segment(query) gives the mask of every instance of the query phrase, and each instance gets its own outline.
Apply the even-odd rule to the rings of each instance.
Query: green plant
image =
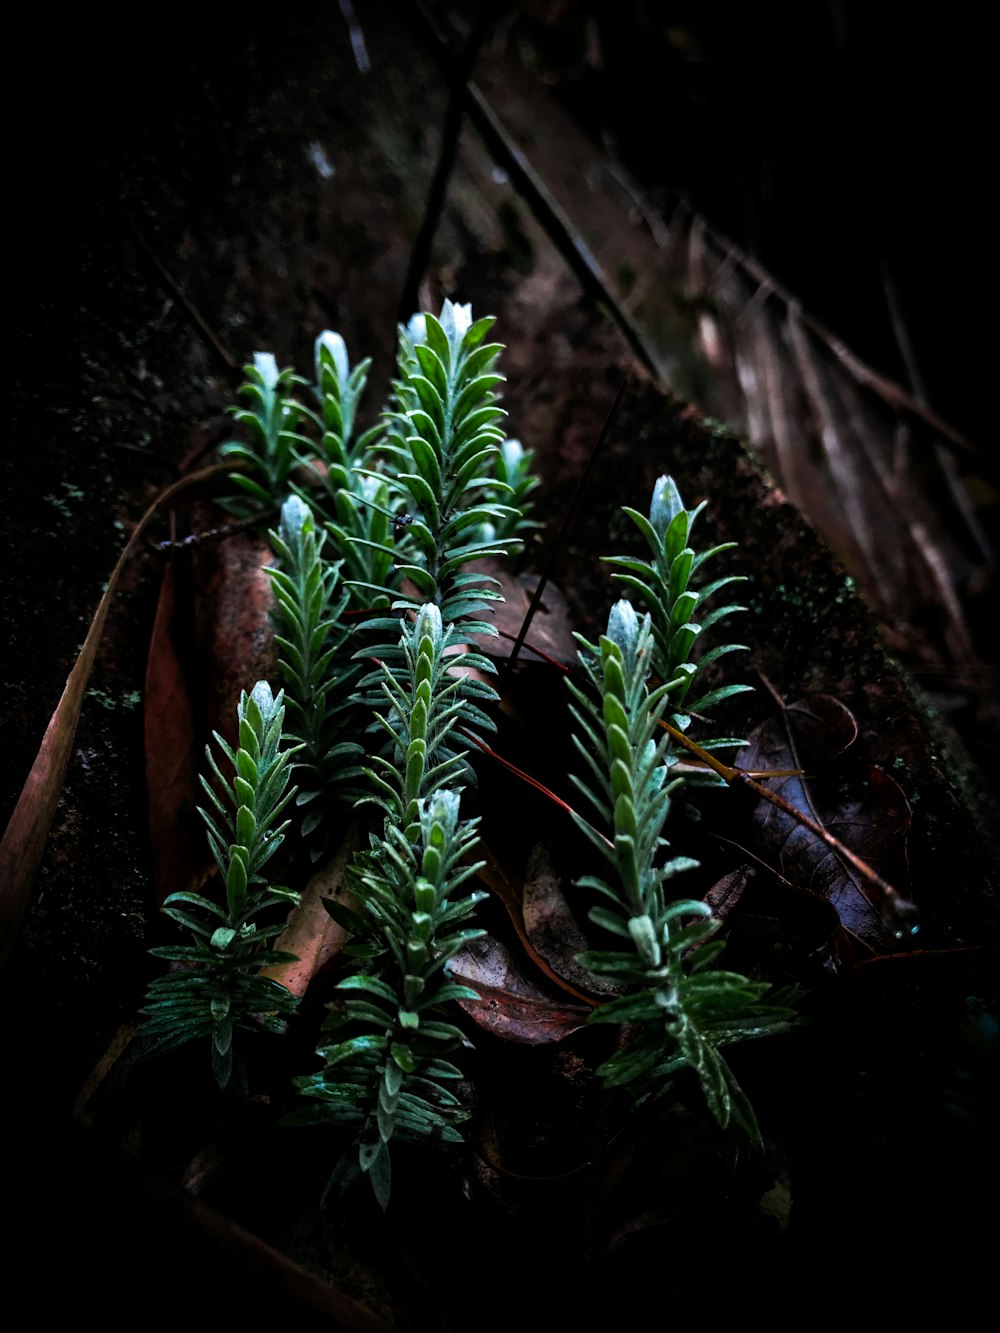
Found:
[[[670,795],[684,779],[668,780],[667,751],[670,737],[659,726],[673,693],[691,682],[686,673],[651,688],[655,639],[649,614],[640,621],[630,603],[622,600],[611,609],[607,632],[596,646],[581,638],[580,660],[590,689],[568,684],[577,706],[571,709],[580,731],[573,739],[591,771],[592,782],[574,779],[611,832],[611,841],[578,815],[575,820],[614,869],[614,881],[587,874],[577,883],[600,894],[600,903],[589,910],[591,921],[623,942],[617,949],[589,950],[580,959],[590,970],[625,987],[624,995],[600,1005],[590,1021],[630,1026],[630,1039],[598,1068],[607,1086],[625,1086],[639,1102],[663,1096],[686,1067],[695,1072],[710,1112],[723,1129],[734,1121],[753,1138],[759,1137],[753,1111],[718,1048],[732,1042],[785,1030],[795,1015],[785,1002],[762,1003],[769,986],[711,966],[724,946],[720,941],[708,942],[720,925],[705,902],[670,899],[665,887],[675,875],[696,865],[687,857],[664,859],[662,831],[670,810]]]
[[[508,555],[516,542],[484,537],[485,524],[494,532],[517,512],[496,498],[512,489],[496,476],[496,461],[503,435],[498,423],[504,412],[497,404],[497,387],[504,379],[494,368],[501,345],[484,341],[494,321],[491,317],[473,321],[470,308],[445,301],[440,320],[429,314],[417,317],[399,333],[398,376],[394,383],[395,402],[383,416],[385,435],[379,446],[389,465],[383,474],[393,498],[408,520],[398,545],[397,572],[409,586],[395,597],[392,609],[414,611],[426,601],[439,606],[444,623],[456,623],[464,640],[471,634],[496,634],[491,622],[481,619],[487,603],[502,600],[492,578],[469,568],[473,561]],[[385,593],[384,585],[370,590]]]
[[[382,831],[356,859],[349,877],[360,911],[327,903],[353,935],[347,951],[366,968],[340,984],[348,996],[325,1025],[367,1024],[377,1031],[319,1047],[324,1070],[297,1081],[302,1094],[318,1104],[288,1117],[291,1122],[325,1120],[357,1127],[357,1150],[334,1174],[343,1183],[366,1171],[383,1206],[390,1195],[389,1139],[423,1134],[454,1141],[464,1113],[445,1084],[459,1074],[441,1055],[461,1040],[459,1030],[439,1017],[446,1002],[476,992],[441,979],[446,960],[477,931],[461,929],[480,894],[459,891],[478,869],[467,860],[475,842],[474,822],[460,818],[460,788],[473,775],[457,742],[456,727],[481,732],[494,728],[484,706],[497,701],[495,690],[475,675],[495,671],[472,637],[496,633],[486,616],[499,595],[486,585],[496,581],[467,568],[473,560],[505,555],[531,526],[524,512],[501,502],[511,493],[525,501],[537,484],[530,471],[530,457],[517,441],[503,441],[493,368],[500,346],[483,342],[493,320],[472,321],[469,309],[445,303],[440,322],[428,314],[399,332],[398,379],[381,427],[350,443],[365,365],[351,372],[342,339],[327,332],[317,342],[317,391],[322,407],[321,463],[307,463],[314,481],[283,502],[281,528],[270,536],[280,561],[272,576],[282,673],[305,786],[303,800],[316,806],[303,832],[322,833],[324,808],[338,787],[353,794],[357,749],[351,722],[363,705],[376,708],[375,725],[385,738],[385,753],[372,753],[366,772],[385,815]],[[394,640],[356,649],[355,657],[378,663],[358,680],[359,666],[348,658],[341,573],[347,564],[354,598],[366,598],[375,612],[391,603],[393,615],[371,615],[353,638],[392,631]],[[320,535],[306,497],[318,501],[332,517]],[[328,560],[324,549],[332,536],[338,559]]]
[[[671,682],[671,724],[686,733],[693,716],[703,714],[731,696],[751,689],[745,684],[724,684],[693,699],[687,698],[697,675],[726,654],[745,649],[744,644],[720,643],[692,661],[692,653],[699,636],[731,615],[746,609],[734,604],[720,606],[694,620],[700,608],[721,589],[746,580],[740,575],[726,575],[704,585],[698,582],[705,562],[736,545],[723,542],[698,553],[691,545],[692,527],[708,501],[686,510],[672,477],[663,475],[654,486],[648,517],[629,507],[623,509],[638,528],[650,548],[650,560],[619,556],[605,557],[615,576],[650,612],[653,640],[652,669],[661,682]],[[720,737],[699,740],[703,751],[743,745],[740,738]],[[713,781],[710,772],[702,780]]]
[[[461,1072],[446,1056],[468,1041],[448,1014],[454,999],[476,999],[476,991],[448,979],[447,962],[480,931],[473,926],[478,821],[463,810],[463,792],[476,778],[463,743],[494,729],[490,613],[501,595],[480,562],[510,555],[530,531],[531,455],[500,429],[498,345],[485,341],[493,322],[446,300],[439,318],[422,314],[400,329],[392,399],[375,427],[354,436],[368,362],[351,369],[342,338],[327,331],[316,341],[317,414],[291,396],[304,382],[258,353],[250,382],[252,443],[224,449],[249,469],[241,488],[259,506],[281,504],[281,525],[269,534],[279,562],[270,572],[284,695],[273,701],[263,682],[240,704],[241,749],[223,751],[236,770],[231,813],[207,784],[215,813],[206,816],[212,850],[228,884],[225,909],[196,894],[172,895],[165,910],[196,934],[193,946],[156,951],[181,966],[151,987],[146,1031],[160,1047],[211,1032],[218,1080],[229,1083],[233,1027],[261,1025],[276,1031],[295,1003],[281,987],[256,975],[261,967],[289,957],[263,948],[281,926],[255,924],[257,913],[297,898],[291,890],[268,888],[258,870],[288,827],[269,828],[293,794],[285,790],[291,758],[302,779],[300,832],[321,855],[338,799],[379,806],[383,818],[347,871],[351,901],[326,900],[327,910],[347,932],[343,967],[316,1052],[323,1067],[293,1081],[306,1105],[285,1115],[286,1124],[329,1123],[353,1136],[329,1182],[342,1188],[366,1174],[383,1208],[391,1194],[391,1143],[398,1139],[457,1142],[468,1109],[452,1089]],[[627,509],[650,548],[651,558],[608,557],[615,576],[650,609],[640,620],[629,601],[617,602],[598,646],[579,637],[582,685],[570,682],[578,748],[589,766],[590,781],[575,779],[611,836],[574,813],[576,823],[614,867],[612,878],[586,875],[578,883],[601,896],[589,919],[628,947],[588,950],[581,959],[594,974],[612,978],[623,994],[597,1007],[593,1022],[622,1024],[627,1038],[598,1071],[608,1086],[625,1086],[640,1103],[662,1097],[686,1069],[694,1070],[715,1121],[756,1134],[753,1112],[719,1051],[728,1043],[788,1027],[793,1011],[764,984],[716,967],[718,922],[702,902],[670,899],[667,883],[693,861],[663,856],[671,795],[681,784],[666,722],[684,732],[700,714],[747,687],[725,683],[689,699],[696,675],[739,645],[721,644],[695,657],[698,636],[740,608],[726,604],[694,620],[697,609],[737,577],[699,583],[702,565],[729,545],[696,552],[689,541],[701,505],[687,511],[669,476],[655,486],[649,517]],[[293,749],[280,749],[285,706]],[[297,432],[301,423],[317,428],[318,445]],[[720,736],[702,748],[740,744]]]
[[[483,525],[483,540],[491,541],[523,540],[524,536],[537,530],[541,525],[530,516],[534,505],[531,497],[542,483],[532,470],[533,451],[525,449],[519,439],[508,438],[504,440],[497,453],[495,470],[497,501],[506,501],[506,511],[498,520]]]
[[[342,337],[327,330],[316,342],[316,394],[321,404],[321,465],[310,463],[313,484],[283,504],[281,530],[270,537],[282,564],[273,572],[282,672],[295,736],[304,743],[299,804],[311,806],[302,825],[317,857],[327,844],[329,806],[341,795],[352,795],[361,700],[376,707],[381,700],[378,672],[361,680],[359,696],[350,694],[359,672],[347,659],[348,632],[344,618],[349,596],[377,611],[391,605],[391,616],[368,616],[354,640],[387,630],[392,637],[357,653],[397,664],[399,619],[429,597],[453,628],[453,650],[474,643],[472,636],[496,633],[486,616],[500,595],[487,586],[497,581],[469,568],[475,560],[508,555],[532,525],[522,510],[501,502],[511,493],[525,503],[538,483],[530,471],[530,456],[517,441],[503,441],[496,389],[502,378],[494,369],[500,346],[484,342],[493,320],[472,321],[470,308],[445,301],[440,320],[426,314],[399,331],[398,369],[393,398],[378,427],[353,440],[354,422],[369,363],[351,369]],[[333,515],[324,534],[317,533],[307,496]],[[337,560],[324,561],[323,547],[331,538]],[[492,672],[492,664],[482,657],[479,669]]]
[[[462,1141],[456,1126],[469,1114],[448,1087],[462,1072],[442,1056],[468,1041],[444,1016],[455,998],[479,998],[474,990],[448,981],[443,974],[448,960],[479,931],[463,928],[481,894],[466,887],[482,864],[470,861],[476,843],[475,822],[460,818],[459,782],[464,758],[454,747],[455,728],[491,726],[477,703],[497,698],[491,688],[469,676],[449,674],[452,626],[444,628],[438,607],[427,603],[411,623],[404,622],[400,645],[403,664],[396,672],[384,666],[380,672],[388,707],[377,719],[392,741],[392,760],[375,758],[378,769],[369,771],[376,803],[386,812],[381,834],[372,834],[369,849],[355,859],[349,882],[364,916],[329,903],[328,908],[363,944],[366,969],[339,982],[342,1004],[335,1004],[323,1030],[368,1029],[318,1048],[325,1068],[295,1081],[302,1095],[318,1104],[288,1117],[287,1124],[326,1122],[357,1128],[356,1146],[341,1162],[330,1181],[346,1188],[361,1171],[368,1174],[378,1201],[387,1207],[391,1186],[390,1141],[395,1137]],[[469,654],[465,664],[483,667],[480,656]]]
[[[344,568],[345,587],[356,610],[390,606],[389,590],[397,585],[392,515],[388,485],[380,476],[364,475],[364,463],[373,461],[382,433],[381,423],[355,437],[356,420],[371,360],[367,359],[351,369],[344,339],[328,329],[317,338],[315,348],[316,383],[313,391],[319,403],[319,414],[313,418],[319,429],[319,451],[303,459],[302,481],[295,483],[296,492],[323,518]]]
[[[319,402],[322,430],[321,446],[323,458],[329,471],[330,491],[335,491],[350,481],[345,474],[359,462],[377,433],[376,428],[355,438],[355,428],[359,405],[366,385],[372,359],[366,358],[352,369],[350,365],[346,345],[338,333],[326,329],[317,339],[315,346],[315,394]]]
[[[237,711],[239,739],[236,751],[216,732],[215,740],[233,773],[229,784],[208,747],[206,751],[209,768],[223,790],[222,797],[203,775],[200,782],[212,809],[199,808],[225,895],[220,902],[190,891],[172,893],[164,902],[163,912],[192,933],[192,944],[157,946],[151,953],[174,964],[173,970],[151,982],[142,1012],[147,1016],[140,1030],[151,1052],[168,1050],[193,1040],[210,1039],[212,1067],[219,1088],[246,1089],[245,1068],[233,1044],[236,1030],[283,1032],[285,1016],[295,1010],[296,998],[276,982],[258,975],[263,967],[288,960],[288,955],[268,948],[266,944],[284,929],[284,920],[273,922],[275,908],[286,912],[300,900],[296,891],[269,883],[262,871],[283,842],[290,821],[276,823],[295,791],[288,788],[291,749],[281,749],[284,708],[281,693],[274,697],[268,683],[260,680],[249,695],[242,693]]]
[[[299,461],[299,447],[310,447],[310,439],[298,433],[298,426],[308,415],[294,395],[295,388],[305,382],[288,368],[279,371],[273,354],[258,352],[244,370],[248,378],[238,391],[249,400],[249,406],[230,409],[246,433],[249,441],[230,441],[220,447],[220,457],[240,462],[242,469],[233,472],[232,479],[245,498],[233,496],[222,500],[223,506],[240,515],[263,513],[280,505],[291,489],[292,472]]]
[[[268,534],[281,563],[266,570],[273,583],[275,602],[273,614],[289,723],[288,736],[299,748],[294,770],[299,781],[295,805],[304,811],[299,831],[310,847],[311,860],[317,861],[328,845],[333,808],[362,794],[357,781],[362,771],[357,761],[365,752],[359,740],[366,717],[352,695],[363,669],[354,659],[349,627],[343,618],[350,599],[341,579],[342,561],[325,559],[326,534],[318,532],[312,510],[295,494],[282,505],[280,529]]]

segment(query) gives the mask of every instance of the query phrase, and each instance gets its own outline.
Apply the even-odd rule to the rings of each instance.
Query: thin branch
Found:
[[[420,284],[429,262],[433,241],[445,202],[448,182],[454,168],[462,127],[465,102],[464,89],[471,76],[480,48],[499,11],[506,5],[487,5],[479,17],[461,52],[450,64],[448,79],[450,94],[442,129],[438,155],[419,229],[412,248],[397,313],[399,322],[405,324],[418,306]]]
[[[557,553],[561,548],[573,521],[585,483],[589,476],[595,460],[607,437],[611,423],[617,410],[627,384],[626,379],[620,385],[613,403],[606,417],[600,433],[589,455],[563,519],[558,536],[547,558],[546,563],[533,594],[516,640],[505,665],[507,670],[512,669],[525,639],[532,620],[542,600],[543,593],[551,575]]]
[[[617,299],[596,258],[539,176],[506,131],[479,88],[469,80],[461,88],[466,114],[496,162],[503,168],[551,242],[576,277],[584,291],[604,308],[643,367],[657,379],[664,380],[663,368],[653,347],[640,327]],[[406,15],[414,22],[432,57],[447,79],[452,78],[452,64],[444,37],[418,0],[405,7]]]
[[[116,203],[114,206],[123,226],[130,236],[139,251],[153,269],[159,279],[182,309],[188,321],[216,355],[232,381],[237,384],[242,377],[241,367],[216,335],[198,309],[185,293],[157,255],[133,220],[121,205]]]

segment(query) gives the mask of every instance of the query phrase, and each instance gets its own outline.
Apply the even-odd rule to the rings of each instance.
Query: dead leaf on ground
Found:
[[[469,570],[497,579],[504,601],[491,606],[490,619],[499,632],[499,638],[478,636],[483,649],[493,657],[506,658],[510,656],[539,582],[539,575],[528,573],[513,575],[508,564],[494,559],[484,559],[469,563]],[[577,652],[568,605],[564,596],[557,586],[549,582],[545,587],[540,603],[532,618],[527,636],[520,652],[523,662],[541,661],[548,657],[563,665],[576,664]]]
[[[830,770],[831,761],[842,755],[856,736],[856,724],[848,709],[830,696],[817,695],[797,701],[757,727],[736,760],[741,768],[756,770],[800,770],[802,774],[768,780],[771,789],[826,830],[902,893],[906,886],[905,838],[910,824],[910,809],[901,788],[886,774],[875,767],[854,766],[847,772]],[[835,908],[843,928],[873,954],[891,952],[899,947],[897,934],[886,921],[892,906],[845,858],[792,816],[762,799],[753,812],[761,847],[776,856],[783,875],[797,885],[821,896]]]
[[[216,729],[232,744],[236,735],[236,710],[242,690],[250,691],[258,680],[273,680],[277,669],[273,627],[270,617],[273,600],[272,584],[264,569],[277,559],[266,538],[241,532],[195,552],[193,564],[196,593],[195,615],[199,671],[203,673],[203,714],[201,722],[206,734]],[[212,526],[206,515],[203,526]]]
[[[840,919],[834,906],[823,896],[792,883],[779,874],[759,865],[744,864],[725,875],[712,886],[704,896],[714,915],[730,927],[727,957],[734,944],[741,949],[752,948],[756,960],[767,954],[777,959],[781,956],[791,959],[795,967],[805,958],[822,967],[835,968],[837,948],[842,932]]]
[[[0,968],[6,963],[15,941],[34,886],[66,773],[83,701],[109,611],[126,565],[139,549],[151,521],[180,494],[207,486],[232,469],[225,465],[216,465],[182,479],[162,492],[147,509],[133,531],[109,579],[60,700],[48,724],[44,737],[0,846]]]
[[[563,979],[575,987],[600,995],[618,995],[621,989],[605,978],[596,976],[577,962],[577,956],[593,946],[577,923],[564,894],[562,883],[543,844],[538,844],[531,854],[526,871],[522,897],[522,910],[525,932],[535,949]]]
[[[345,873],[360,843],[359,825],[351,823],[335,855],[320,871],[313,875],[302,895],[300,904],[290,913],[286,930],[275,940],[274,949],[295,954],[296,962],[276,965],[263,970],[262,975],[273,979],[297,996],[303,996],[314,977],[338,954],[345,940],[345,930],[326,910],[324,899],[330,899],[356,909],[356,904],[345,888]]]
[[[159,906],[172,891],[193,891],[203,879],[210,862],[204,825],[196,810],[199,794],[197,777],[202,751],[198,741],[191,698],[176,632],[177,596],[177,571],[171,563],[164,571],[147,660],[144,695],[144,728],[148,813],[154,899]]]
[[[555,1000],[524,977],[507,948],[493,937],[486,935],[468,943],[448,964],[448,971],[454,981],[471,986],[480,993],[480,1000],[459,1000],[459,1004],[478,1025],[503,1040],[525,1045],[543,1045],[561,1041],[585,1025],[592,1010],[588,1006]]]
[[[588,996],[580,991],[571,980],[550,964],[543,951],[537,948],[527,928],[524,913],[524,884],[520,878],[500,865],[486,846],[482,843],[481,848],[486,858],[478,873],[478,878],[503,905],[528,958],[550,982],[584,1003],[593,1003]]]

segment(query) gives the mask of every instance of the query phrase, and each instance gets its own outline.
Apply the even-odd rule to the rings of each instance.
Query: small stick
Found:
[[[533,594],[519,632],[506,664],[508,670],[512,669],[523,644],[532,620],[541,602],[544,590],[549,580],[557,554],[561,547],[575,515],[585,483],[592,469],[595,460],[608,435],[609,429],[626,387],[628,380],[623,380],[577,483],[573,496],[567,509],[557,538],[549,554],[541,576]]]

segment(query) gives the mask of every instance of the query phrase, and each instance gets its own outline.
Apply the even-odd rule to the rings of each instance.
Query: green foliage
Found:
[[[444,623],[455,622],[463,634],[496,634],[492,625],[481,618],[491,602],[502,599],[487,576],[467,569],[472,560],[506,556],[517,542],[483,537],[484,524],[495,530],[516,517],[516,511],[496,499],[511,489],[497,474],[498,447],[504,438],[498,423],[504,412],[497,404],[497,387],[504,379],[494,368],[501,345],[484,341],[494,321],[490,317],[473,322],[470,308],[445,301],[440,320],[429,314],[416,317],[400,332],[393,405],[384,414],[385,437],[379,446],[387,461],[386,476],[394,513],[402,511],[408,522],[397,544],[396,572],[413,588],[395,597],[393,609],[413,611],[427,601],[439,606]]]
[[[622,886],[619,892],[601,883],[600,889],[617,903],[622,894],[629,917],[642,918],[663,901],[662,883],[672,875],[693,865],[690,861],[672,861],[656,869],[656,854],[665,843],[660,834],[670,808],[670,791],[679,784],[667,782],[668,770],[664,761],[669,735],[658,729],[673,683],[667,682],[650,691],[648,683],[652,668],[653,644],[649,615],[639,622],[629,601],[621,600],[611,610],[607,633],[596,647],[577,635],[584,650],[579,658],[591,692],[586,693],[568,679],[568,686],[578,706],[570,709],[583,738],[575,734],[573,740],[590,767],[595,781],[590,787],[573,774],[573,780],[594,806],[604,823],[614,827],[614,859]],[[578,823],[604,854],[609,854],[608,843],[580,818]]]
[[[356,859],[349,883],[364,916],[328,903],[331,911],[363,944],[354,952],[371,960],[367,970],[348,977],[338,986],[343,1002],[333,1008],[323,1030],[352,1033],[317,1049],[325,1068],[295,1081],[301,1094],[317,1104],[289,1115],[287,1123],[331,1122],[358,1130],[354,1148],[334,1173],[333,1183],[344,1187],[364,1171],[382,1207],[387,1206],[391,1184],[390,1142],[393,1137],[461,1142],[456,1126],[468,1115],[449,1086],[462,1073],[443,1056],[466,1041],[458,1029],[442,1017],[455,998],[478,998],[475,991],[446,980],[445,964],[468,940],[482,933],[464,926],[481,894],[469,892],[466,886],[482,864],[469,860],[476,843],[475,821],[460,819],[460,795],[454,784],[463,763],[451,736],[457,726],[488,726],[488,720],[472,699],[496,698],[489,687],[463,676],[448,675],[451,627],[443,628],[439,608],[427,603],[403,629],[401,647],[405,671],[382,670],[388,707],[379,720],[393,739],[396,759],[369,773],[376,790],[373,799],[386,811],[381,835],[371,835],[369,850]]]
[[[496,581],[468,568],[475,559],[509,555],[537,525],[528,515],[531,494],[539,484],[531,469],[531,454],[516,440],[504,440],[497,391],[504,378],[494,368],[501,345],[484,342],[493,319],[472,320],[470,308],[445,300],[439,319],[421,313],[400,329],[392,400],[376,426],[356,435],[357,416],[371,361],[367,358],[352,369],[343,337],[327,329],[316,339],[314,394],[319,411],[304,405],[295,394],[306,382],[287,368],[279,372],[273,355],[257,353],[240,390],[251,406],[234,410],[250,439],[224,445],[219,454],[243,464],[232,478],[246,498],[230,497],[223,503],[234,512],[249,514],[280,506],[292,490],[328,529],[343,566],[343,581],[355,609],[413,610],[431,600],[465,633],[492,634],[493,627],[481,618],[500,595],[489,586]],[[316,445],[300,431],[312,427],[320,439]],[[374,628],[395,630],[394,622],[381,621]]]
[[[454,749],[453,733],[458,726],[480,731],[493,731],[496,726],[475,700],[485,703],[495,702],[498,696],[488,684],[465,672],[475,670],[494,672],[493,664],[479,653],[465,652],[457,659],[452,650],[456,636],[454,625],[443,626],[441,612],[432,603],[421,607],[414,622],[403,622],[399,646],[399,661],[391,668],[384,663],[360,683],[362,687],[378,684],[389,707],[377,716],[377,722],[391,740],[391,757],[371,756],[379,771],[366,770],[376,790],[375,800],[406,830],[415,819],[415,803],[440,786],[457,780],[464,774],[463,753]],[[462,674],[452,671],[460,661]]]
[[[244,367],[248,378],[238,391],[249,400],[249,406],[231,409],[235,418],[245,429],[248,442],[230,441],[220,447],[220,456],[240,461],[243,470],[233,473],[233,483],[244,493],[245,499],[230,498],[220,502],[234,513],[248,515],[266,512],[280,504],[290,492],[292,471],[298,462],[298,446],[311,446],[308,438],[299,434],[297,428],[308,414],[293,395],[293,389],[304,382],[288,368],[279,371],[273,354],[257,352],[252,365]]]
[[[525,501],[537,483],[530,473],[530,457],[515,440],[501,444],[495,363],[501,347],[484,341],[493,320],[472,321],[470,309],[445,302],[440,319],[420,315],[399,331],[398,373],[379,434],[370,431],[353,449],[349,440],[364,375],[350,369],[342,340],[328,333],[317,344],[317,368],[324,423],[323,445],[328,524],[356,598],[395,613],[367,620],[364,633],[390,633],[393,639],[358,650],[356,656],[379,664],[356,684],[356,698],[376,708],[375,728],[385,736],[385,752],[369,757],[370,800],[384,810],[383,828],[351,868],[350,881],[360,912],[328,904],[352,935],[346,950],[368,969],[340,984],[347,998],[333,1009],[326,1028],[337,1033],[344,1024],[371,1029],[319,1048],[325,1069],[298,1082],[303,1095],[318,1104],[289,1117],[292,1122],[327,1120],[357,1128],[356,1150],[334,1175],[342,1186],[364,1171],[384,1207],[392,1181],[388,1143],[395,1134],[455,1142],[464,1112],[448,1086],[459,1071],[441,1057],[463,1039],[440,1015],[450,1000],[476,994],[443,978],[444,964],[474,932],[461,928],[480,895],[458,892],[475,871],[468,858],[476,840],[473,823],[459,819],[459,786],[472,777],[456,735],[459,727],[482,732],[495,726],[485,710],[498,696],[477,674],[496,671],[470,636],[496,633],[484,616],[501,595],[485,585],[493,581],[467,569],[471,561],[508,554],[531,520],[503,500],[513,493]],[[277,580],[291,608],[295,587]],[[323,614],[316,590],[312,626]],[[323,575],[313,573],[311,587],[323,587]]]
[[[519,439],[505,439],[499,448],[494,461],[494,477],[497,485],[484,493],[501,510],[497,518],[483,523],[477,533],[480,540],[487,542],[520,543],[524,538],[537,530],[541,525],[529,516],[534,505],[530,497],[540,485],[539,479],[532,471],[533,451],[525,449]]]
[[[612,834],[610,841],[578,816],[576,821],[615,870],[612,881],[588,874],[578,884],[596,892],[601,900],[588,913],[593,923],[614,935],[618,948],[588,951],[579,960],[596,974],[610,978],[625,989],[623,995],[598,1007],[591,1021],[629,1025],[630,1039],[598,1069],[607,1086],[625,1086],[639,1103],[667,1093],[685,1067],[695,1072],[707,1106],[721,1128],[737,1123],[751,1138],[759,1137],[753,1111],[718,1048],[728,1043],[786,1029],[794,1015],[783,1002],[764,1003],[767,986],[737,974],[710,968],[724,945],[708,941],[719,925],[706,904],[693,900],[670,901],[664,887],[678,873],[695,865],[689,858],[664,859],[662,831],[670,809],[670,795],[682,780],[668,781],[667,734],[656,735],[672,693],[688,682],[676,678],[650,688],[656,644],[649,614],[640,621],[630,603],[622,599],[611,610],[607,632],[596,647],[580,637],[580,659],[589,689],[569,685],[577,706],[571,709],[580,732],[573,738],[591,770],[591,783],[575,780]]]
[[[724,685],[692,699],[688,697],[697,674],[724,655],[744,648],[743,644],[725,643],[715,646],[694,661],[692,655],[698,636],[745,607],[732,604],[721,606],[695,619],[696,613],[710,598],[729,585],[745,581],[742,576],[726,575],[706,584],[699,581],[704,564],[718,554],[733,548],[735,543],[722,543],[698,553],[690,544],[694,521],[706,505],[704,501],[691,510],[685,508],[672,477],[662,475],[655,484],[648,518],[628,506],[623,509],[635,523],[650,548],[650,560],[619,556],[604,558],[614,569],[614,575],[650,611],[654,643],[654,671],[662,682],[674,682],[671,691],[673,711],[669,719],[678,730],[687,731],[693,715],[702,715],[726,698],[751,688],[741,684]],[[698,740],[703,750],[744,744],[740,738],[720,737]]]
[[[282,507],[280,529],[268,534],[281,563],[266,569],[274,588],[275,604],[273,614],[289,723],[288,738],[300,746],[295,768],[299,783],[296,805],[305,811],[299,832],[309,842],[311,858],[316,861],[327,847],[334,807],[361,794],[359,758],[365,753],[359,739],[366,718],[351,696],[363,669],[354,660],[349,626],[342,620],[350,600],[341,580],[342,562],[325,559],[326,534],[318,533],[310,507],[295,494]]]
[[[305,471],[309,484],[295,489],[325,521],[344,569],[344,584],[356,609],[388,608],[399,580],[395,570],[392,511],[388,483],[376,475],[364,475],[363,466],[375,462],[374,454],[382,434],[380,425],[355,437],[356,416],[367,380],[370,358],[351,368],[342,336],[327,329],[317,338],[315,356],[316,383],[314,391],[319,403],[320,446],[316,460],[307,460]]]
[[[500,594],[475,562],[510,554],[533,529],[531,453],[500,429],[498,344],[486,341],[493,319],[473,321],[470,308],[445,301],[440,316],[418,315],[400,330],[392,397],[375,428],[356,433],[369,361],[351,367],[342,337],[328,330],[316,342],[316,411],[294,397],[305,381],[258,353],[243,391],[251,405],[236,412],[251,441],[222,449],[243,464],[235,507],[251,514],[281,504],[280,526],[269,534],[280,563],[270,572],[284,692],[274,699],[263,681],[241,700],[239,749],[218,742],[235,775],[225,802],[203,778],[212,812],[202,811],[227,894],[224,905],[197,894],[173,894],[164,910],[193,934],[193,944],[154,950],[176,967],[150,987],[144,1030],[157,1050],[210,1036],[217,1080],[224,1087],[240,1075],[231,1039],[240,1026],[279,1031],[296,1001],[259,969],[289,958],[266,947],[283,925],[267,921],[268,910],[296,902],[293,891],[269,886],[260,871],[284,835],[291,757],[302,779],[300,833],[321,853],[338,799],[380,808],[381,826],[347,871],[354,904],[325,904],[348,933],[342,955],[355,968],[340,981],[323,1028],[318,1071],[294,1080],[306,1104],[285,1117],[285,1124],[329,1123],[354,1138],[330,1180],[341,1188],[365,1174],[383,1208],[390,1200],[392,1139],[456,1143],[468,1112],[454,1089],[461,1072],[447,1057],[467,1041],[448,1015],[451,1002],[477,994],[448,980],[447,963],[479,931],[472,927],[477,820],[461,818],[461,790],[474,778],[461,739],[495,727],[488,711],[498,695],[482,677],[496,670],[480,646]],[[599,897],[589,917],[617,946],[584,953],[586,967],[617,982],[623,994],[596,1009],[593,1022],[624,1025],[628,1038],[598,1070],[608,1087],[625,1087],[639,1103],[664,1096],[684,1071],[693,1070],[715,1121],[756,1133],[753,1113],[722,1056],[724,1045],[787,1027],[793,1012],[760,983],[718,968],[717,922],[703,902],[670,899],[669,881],[694,862],[665,856],[663,830],[677,786],[666,720],[685,730],[693,717],[746,687],[731,684],[691,697],[697,673],[739,645],[694,652],[699,635],[741,608],[726,604],[695,619],[697,611],[736,576],[700,582],[702,565],[727,545],[696,553],[689,541],[701,505],[687,511],[670,477],[659,478],[648,518],[626,509],[650,547],[650,560],[610,556],[616,577],[650,609],[640,620],[627,600],[616,604],[598,646],[579,638],[583,685],[570,684],[578,745],[590,775],[577,783],[610,836],[575,816],[613,871],[579,881]],[[286,706],[293,749],[280,748]],[[211,773],[226,786],[210,752]],[[740,743],[719,737],[705,747]]]
[[[218,901],[194,892],[174,892],[165,901],[163,911],[192,934],[192,944],[157,947],[150,952],[176,965],[149,985],[141,1033],[148,1038],[150,1051],[164,1050],[209,1037],[213,1070],[220,1088],[245,1088],[245,1074],[233,1041],[236,1030],[284,1031],[283,1016],[292,1012],[297,1001],[284,987],[257,974],[272,963],[291,961],[289,955],[269,949],[266,944],[284,929],[284,919],[274,922],[275,908],[286,914],[299,900],[299,893],[269,883],[263,871],[283,840],[290,821],[277,822],[295,791],[288,788],[291,750],[280,748],[285,710],[281,693],[274,697],[267,682],[259,681],[249,695],[243,692],[238,706],[239,742],[235,752],[217,732],[214,739],[232,771],[231,783],[224,777],[209,748],[205,749],[209,767],[222,788],[221,796],[203,775],[200,782],[212,808],[200,808],[225,897]]]
[[[331,473],[329,479],[331,491],[349,483],[346,472],[360,463],[378,431],[373,429],[355,439],[355,427],[359,403],[367,382],[371,359],[367,358],[351,369],[344,339],[337,333],[326,329],[316,340],[315,351],[316,395],[320,404],[322,428],[321,446],[322,456]]]

